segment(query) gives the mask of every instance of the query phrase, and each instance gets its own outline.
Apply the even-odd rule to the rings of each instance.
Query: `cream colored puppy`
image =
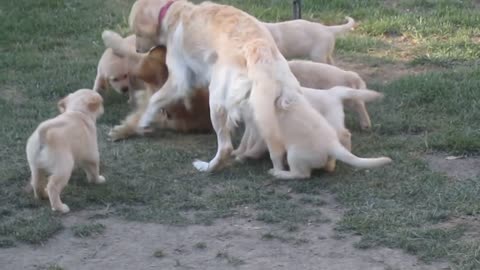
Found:
[[[111,86],[115,91],[121,94],[129,94],[129,103],[133,102],[135,90],[141,90],[145,89],[143,82],[136,77],[131,75],[131,70],[135,63],[131,63],[128,58],[122,56],[117,54],[111,49],[107,48],[102,55],[97,66],[97,73],[93,88],[96,92],[101,92],[107,89]],[[131,35],[123,39],[124,41],[125,47],[133,52],[135,51],[135,41],[136,43],[135,35]]]
[[[309,61],[299,60],[289,61],[289,66],[292,72],[300,82],[301,86],[316,89],[328,89],[337,86],[345,86],[357,89],[367,89],[366,84],[362,78],[356,73],[352,71],[346,71],[335,66],[321,63],[317,63]],[[360,127],[363,129],[369,129],[371,126],[371,121],[367,110],[365,104],[362,100],[346,100],[346,106],[353,109],[359,116]]]
[[[288,104],[282,104],[288,108],[286,110],[278,109],[279,121],[279,125],[283,135],[287,149],[287,161],[289,166],[289,170],[279,170],[274,168],[269,171],[274,177],[281,179],[291,179],[310,178],[312,169],[324,168],[328,171],[332,171],[331,166],[334,166],[333,160],[336,159],[358,168],[372,168],[384,165],[390,163],[391,159],[387,157],[373,158],[360,158],[354,155],[343,146],[340,141],[336,131],[321,114],[308,104],[307,95],[298,94],[298,101]],[[312,91],[321,93],[321,91],[311,89]],[[277,102],[283,102],[280,98]]]
[[[217,137],[218,146],[216,155],[210,162],[196,161],[192,164],[200,171],[210,172],[220,168],[226,164],[233,149],[230,129],[226,122],[240,121],[240,103],[247,100],[251,105],[253,118],[259,128],[260,133],[267,145],[274,168],[282,170],[285,147],[278,123],[275,100],[280,98],[286,102],[301,90],[297,80],[290,70],[287,62],[276,46],[272,36],[264,25],[252,16],[234,7],[206,2],[196,5],[186,1],[148,0],[138,0],[133,4],[129,19],[129,25],[137,37],[136,50],[141,53],[147,52],[152,47],[163,44],[168,48],[166,62],[169,69],[169,76],[163,87],[153,95],[139,124],[141,130],[148,129],[154,120],[156,113],[175,101],[189,96],[197,89],[208,86],[209,92],[210,118]]]
[[[335,160],[337,159],[358,168],[371,168],[380,166],[390,163],[391,159],[387,157],[373,158],[360,158],[352,154],[340,141],[339,132],[345,129],[342,122],[342,99],[355,97],[370,100],[379,98],[382,94],[369,90],[357,90],[344,87],[337,87],[327,91],[303,88],[304,95],[298,93],[298,100],[289,104],[282,104],[279,108],[287,108],[278,110],[280,130],[282,130],[287,148],[287,160],[290,170],[279,170],[273,169],[268,172],[275,177],[281,179],[293,179],[310,178],[312,169],[323,168],[327,171],[333,171],[335,167]],[[255,154],[263,153],[267,148],[259,138],[256,127],[247,123],[246,129],[249,133],[250,138],[243,138],[261,151]],[[316,108],[308,106],[308,102],[316,104]],[[247,103],[243,113],[250,111]],[[248,112],[245,116],[247,121],[250,116]],[[280,98],[277,102],[283,102]],[[319,113],[324,113],[326,117]]]
[[[327,90],[323,90],[307,88],[302,88],[305,97],[315,110],[323,116],[331,127],[335,130],[338,138],[340,142],[347,150],[351,150],[351,133],[345,126],[343,103],[346,99],[365,102],[373,101],[382,98],[382,94],[371,90],[363,89],[359,90],[348,87],[338,86]],[[266,147],[258,133],[254,125],[246,125],[245,133],[238,148],[233,153],[238,161],[242,161],[246,158],[258,158],[266,152]],[[333,170],[335,166],[331,166],[328,170]]]
[[[307,58],[313,61],[325,63],[334,64],[333,55],[336,37],[351,30],[355,25],[355,21],[349,17],[345,17],[348,21],[345,25],[326,26],[319,23],[311,22],[304,20],[296,20],[274,23],[264,23],[271,33],[280,51],[287,59],[300,58]]]
[[[60,194],[68,182],[74,167],[78,166],[85,171],[88,181],[99,184],[105,182],[105,178],[99,174],[99,155],[96,131],[96,120],[103,112],[102,97],[97,93],[89,89],[82,89],[68,95],[57,104],[61,114],[54,118],[41,123],[28,140],[26,148],[27,157],[31,173],[31,185],[34,191],[35,198],[49,198],[52,210],[64,213],[69,212],[69,207],[61,201]]]

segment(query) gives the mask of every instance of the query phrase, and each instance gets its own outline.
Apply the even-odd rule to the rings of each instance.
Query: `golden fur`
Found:
[[[129,18],[129,23],[136,36],[136,47],[139,52],[146,52],[150,48],[157,45],[166,45],[168,49],[166,61],[171,75],[162,88],[152,96],[146,111],[139,123],[141,128],[149,128],[157,111],[177,100],[188,97],[195,88],[209,86],[209,101],[212,124],[217,135],[218,146],[217,155],[209,162],[195,161],[194,166],[201,171],[213,171],[223,166],[233,150],[228,122],[236,122],[241,120],[240,108],[239,104],[243,101],[248,101],[252,108],[254,121],[259,127],[260,133],[267,145],[275,169],[283,169],[282,159],[285,153],[285,147],[278,123],[275,100],[280,99],[286,102],[291,98],[296,98],[295,93],[300,92],[300,85],[291,72],[285,59],[279,51],[266,27],[253,17],[233,7],[206,2],[196,5],[181,0],[173,2],[160,25],[158,18],[159,11],[169,1],[163,0],[140,0],[134,3]]]
[[[337,86],[345,86],[357,89],[367,89],[366,84],[357,73],[350,71],[346,71],[331,65],[301,60],[295,60],[293,61],[289,61],[289,66],[292,72],[300,82],[301,86],[310,88],[321,89],[328,89]],[[362,129],[367,129],[371,127],[371,121],[367,110],[365,104],[362,100],[346,100],[346,106],[356,111],[359,117],[360,125]]]
[[[31,174],[31,185],[33,189],[35,198],[49,198],[52,210],[64,213],[69,212],[69,207],[61,201],[60,194],[68,182],[74,167],[80,167],[85,171],[88,181],[99,184],[105,182],[105,178],[99,174],[99,155],[96,131],[96,120],[103,112],[102,97],[97,93],[88,89],[82,89],[68,95],[57,104],[61,114],[54,118],[41,123],[27,141],[26,152]]]
[[[323,63],[334,64],[333,55],[336,37],[351,30],[355,26],[355,22],[351,17],[346,17],[348,22],[342,25],[326,26],[321,24],[304,20],[295,20],[273,23],[265,23],[272,35],[280,51],[287,59],[300,58],[307,58],[313,61]]]

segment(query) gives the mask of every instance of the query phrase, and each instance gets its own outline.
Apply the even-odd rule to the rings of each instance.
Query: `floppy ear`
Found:
[[[103,102],[103,100],[101,96],[99,95],[96,95],[89,97],[87,101],[87,104],[89,111],[94,112],[95,112],[99,109]]]
[[[64,113],[66,109],[66,101],[67,97],[66,97],[62,99],[57,103],[58,110],[60,111],[60,113]]]
[[[99,92],[100,92],[107,89],[108,87],[108,82],[106,78],[102,75],[99,73],[97,73],[97,78],[96,76],[95,82],[93,88],[94,91]]]

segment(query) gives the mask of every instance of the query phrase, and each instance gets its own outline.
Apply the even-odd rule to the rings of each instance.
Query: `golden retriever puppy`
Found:
[[[358,90],[345,87],[336,87],[326,91],[321,91],[314,89],[303,88],[304,95],[300,94],[298,99],[292,103],[277,107],[287,109],[278,109],[279,119],[279,126],[283,133],[287,148],[287,162],[290,170],[282,170],[272,169],[268,172],[278,179],[293,179],[310,178],[312,169],[324,168],[328,172],[334,171],[336,159],[358,168],[371,168],[380,166],[390,163],[391,159],[387,157],[373,158],[360,158],[354,155],[342,144],[341,139],[342,134],[348,134],[343,124],[342,100],[346,98],[361,98],[366,101],[376,99],[383,95],[372,90]],[[247,132],[242,139],[257,149],[246,149],[243,154],[247,156],[251,154],[258,155],[263,153],[266,148],[254,126],[247,123]],[[247,104],[243,116],[249,118],[249,109]],[[317,105],[308,107],[309,101]],[[282,102],[280,98],[277,102]],[[326,117],[319,113],[324,113]],[[345,144],[350,142],[342,142]]]
[[[132,51],[128,43],[117,33],[110,31],[104,31],[102,37],[106,43],[112,46],[110,49],[119,57],[131,63],[130,68],[130,76],[142,81],[145,83],[146,92],[138,92],[136,95],[136,110],[126,118],[121,124],[116,126],[109,132],[109,136],[114,140],[125,139],[132,136],[137,135],[137,129],[138,123],[148,104],[148,101],[152,94],[162,87],[169,75],[166,63],[166,49],[163,45],[152,48],[147,54],[140,54]],[[208,101],[208,90],[202,89],[193,93],[191,97],[169,104],[163,110],[155,116],[154,127],[157,129],[168,129],[183,132],[207,132],[212,131]],[[189,109],[186,108],[185,103],[189,103]]]
[[[355,21],[349,17],[345,18],[349,21],[344,25],[326,26],[319,23],[311,22],[304,20],[296,20],[274,23],[265,23],[272,35],[280,51],[287,59],[298,58],[307,58],[313,61],[323,63],[334,64],[333,55],[336,37],[351,30],[355,25]]]
[[[241,121],[240,103],[247,100],[251,104],[253,118],[259,128],[260,134],[267,144],[274,169],[282,170],[285,147],[278,123],[275,100],[279,99],[286,101],[277,104],[288,103],[289,98],[296,99],[300,90],[300,85],[290,70],[287,61],[280,52],[267,28],[255,18],[234,7],[205,2],[196,6],[188,1],[146,0],[138,0],[133,4],[129,18],[129,24],[136,36],[136,48],[141,54],[158,45],[164,45],[168,48],[166,62],[169,69],[169,76],[163,87],[152,96],[146,110],[139,123],[139,129],[148,129],[153,122],[157,112],[172,103],[189,96],[197,89],[209,86],[210,119],[217,136],[218,147],[216,155],[210,162],[196,161],[192,164],[200,171],[214,171],[222,167],[230,157],[232,149],[231,132],[227,122]]]
[[[332,65],[301,60],[289,61],[289,66],[292,72],[300,82],[301,86],[316,89],[328,89],[337,86],[345,86],[357,89],[367,89],[366,84],[362,78],[356,73],[352,71],[346,71]],[[371,126],[371,121],[367,110],[365,104],[362,100],[346,100],[346,106],[353,109],[359,116],[360,127],[363,129],[369,129]]]
[[[99,94],[89,89],[82,89],[68,95],[57,103],[61,114],[54,118],[41,123],[28,140],[26,147],[27,158],[31,172],[31,185],[33,189],[35,198],[49,198],[52,210],[64,213],[69,212],[69,207],[61,201],[60,194],[68,182],[74,167],[80,167],[85,171],[88,182],[100,184],[105,182],[105,178],[99,174],[99,155],[96,131],[96,119],[103,114],[103,100]]]
[[[289,166],[289,170],[281,170],[273,168],[268,172],[275,177],[281,179],[293,179],[310,178],[312,169],[324,168],[328,171],[332,171],[334,166],[333,160],[336,159],[355,167],[362,168],[372,168],[384,165],[390,163],[391,159],[387,157],[373,158],[360,158],[354,155],[343,146],[340,141],[336,131],[320,113],[315,110],[312,106],[308,106],[307,96],[298,94],[298,98],[295,102],[283,105],[288,109],[278,109],[279,119],[279,125],[283,135],[287,149],[287,161]],[[323,91],[311,90],[316,93],[321,93]],[[354,90],[353,94],[360,90]],[[280,100],[277,102],[284,102]]]
[[[145,89],[145,87],[142,81],[135,77],[130,75],[132,64],[125,58],[118,55],[111,49],[107,48],[102,55],[97,66],[97,73],[93,88],[96,92],[101,92],[107,89],[111,86],[115,91],[121,94],[129,94],[129,103],[133,102],[134,94],[135,90]],[[135,51],[135,35],[130,35],[124,39],[125,47],[132,51]]]
[[[302,88],[306,100],[312,105],[314,109],[324,117],[328,123],[335,131],[340,142],[347,150],[351,151],[351,133],[345,126],[343,103],[346,99],[365,102],[374,101],[384,96],[382,94],[371,90],[363,89],[359,90],[348,87],[338,86],[327,90],[323,90],[307,88]],[[245,133],[238,148],[233,153],[236,157],[237,161],[241,161],[247,158],[258,158],[265,153],[267,149],[261,138],[258,134],[254,125],[246,125]],[[332,164],[329,170],[334,170],[334,164]]]

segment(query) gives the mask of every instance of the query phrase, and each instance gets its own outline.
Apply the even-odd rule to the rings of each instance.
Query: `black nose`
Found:
[[[136,50],[137,53],[142,53],[141,50],[137,49]]]
[[[128,92],[129,88],[128,87],[124,87],[120,90],[124,93]]]

